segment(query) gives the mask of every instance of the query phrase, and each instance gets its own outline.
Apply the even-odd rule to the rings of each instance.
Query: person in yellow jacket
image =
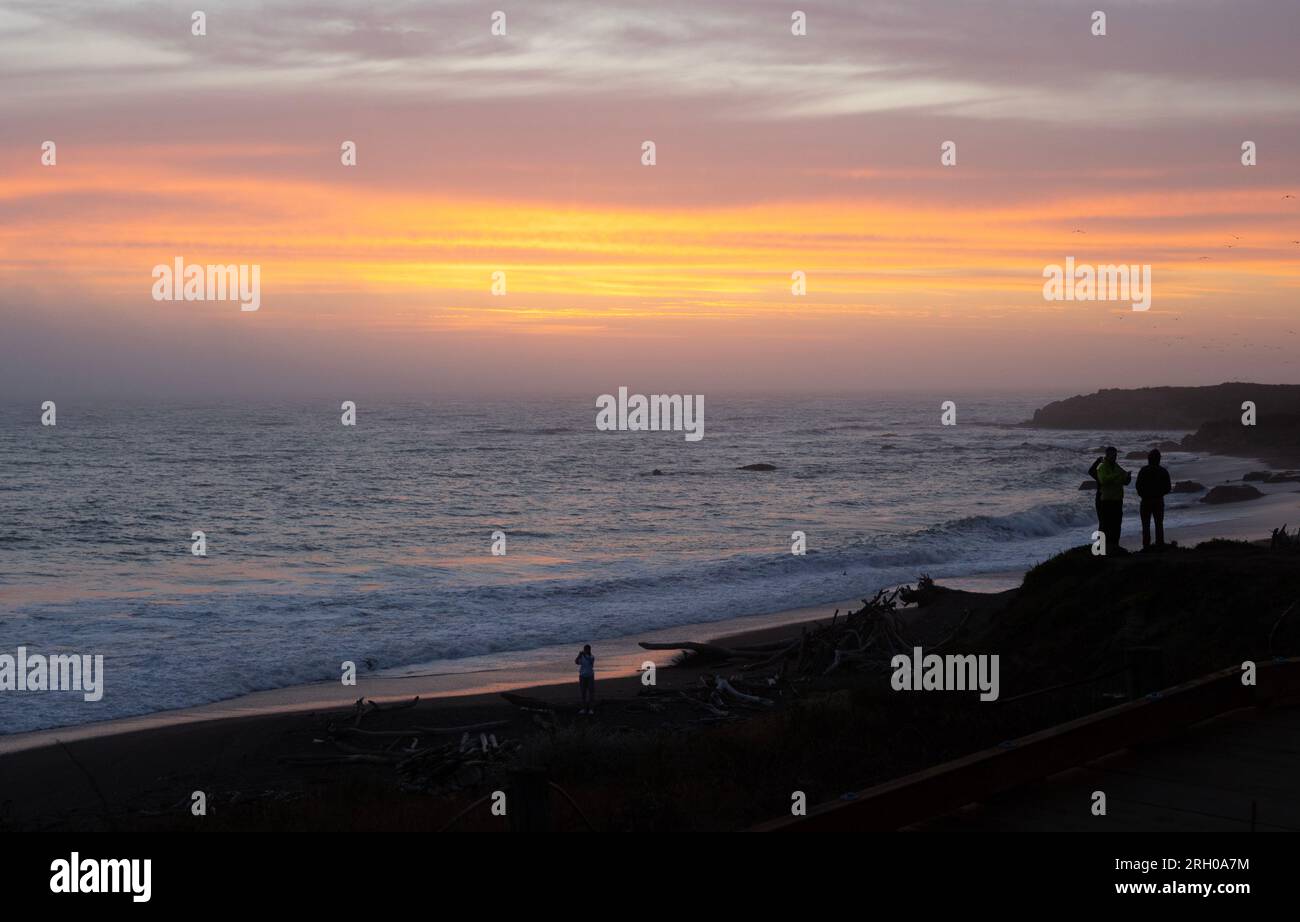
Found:
[[[1108,556],[1119,548],[1123,510],[1124,487],[1131,482],[1131,473],[1120,467],[1117,462],[1118,453],[1114,445],[1106,448],[1104,457],[1095,466],[1095,475],[1098,485],[1097,507],[1099,518],[1100,529],[1105,536],[1105,549]]]

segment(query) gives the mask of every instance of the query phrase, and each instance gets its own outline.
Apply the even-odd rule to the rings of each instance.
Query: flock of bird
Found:
[[[1280,345],[1274,344],[1268,345],[1252,344],[1255,349],[1265,351],[1280,351],[1292,349],[1290,345]],[[1230,343],[1212,345],[1204,344],[1199,348],[1209,351],[1224,352],[1228,350]],[[1171,342],[1185,341],[1189,337],[1181,335],[1171,338]],[[1124,312],[1117,312],[1113,315],[1121,321],[1128,315]],[[1296,199],[1296,194],[1287,193],[1282,196],[1283,200]],[[1086,235],[1086,231],[1076,227],[1072,233]],[[1207,256],[1199,256],[1197,261],[1210,261],[1213,257]],[[1241,241],[1240,235],[1234,234],[1229,234],[1233,241]],[[1236,243],[1224,243],[1225,248],[1232,249],[1236,247]],[[1293,336],[1298,335],[1294,329],[1287,329],[1286,334]],[[1240,332],[1231,332],[1230,337],[1239,337],[1244,335]],[[1296,359],[1290,359],[1283,364],[1296,364]],[[1300,246],[1300,240],[1291,240],[1292,245]],[[1176,323],[1182,317],[1176,315],[1171,318]],[[1151,324],[1154,328],[1159,326],[1159,321],[1155,321]],[[1243,347],[1252,345],[1244,342],[1235,345],[1239,345]]]

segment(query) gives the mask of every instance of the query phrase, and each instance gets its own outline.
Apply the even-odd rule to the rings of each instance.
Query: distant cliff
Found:
[[[1300,385],[1267,385],[1242,382],[1231,382],[1218,385],[1197,387],[1160,387],[1133,389],[1104,389],[1094,394],[1077,396],[1051,403],[1035,412],[1029,425],[1042,428],[1119,430],[1130,429],[1198,429],[1207,423],[1222,421],[1243,430],[1252,428],[1240,425],[1243,401],[1253,401],[1259,415],[1254,435],[1221,428],[1205,436],[1261,445],[1292,430],[1287,426],[1280,426],[1278,417],[1300,415]],[[1205,444],[1188,447],[1209,448]],[[1271,418],[1274,424],[1264,425]]]
[[[1238,418],[1206,422],[1191,434],[1184,437],[1181,442],[1183,449],[1215,452],[1232,455],[1293,458],[1300,457],[1300,414],[1277,414],[1261,415],[1255,426],[1243,426]]]
[[[1272,385],[1233,382],[1201,387],[1161,387],[1134,389],[1105,389],[1091,395],[1073,397],[1051,403],[1035,412],[1029,425],[1039,428],[1117,430],[1136,429],[1194,430],[1180,441],[1183,449],[1262,458],[1289,466],[1300,465],[1300,385]],[[1256,423],[1252,426],[1242,425],[1242,403],[1248,400],[1256,405]]]

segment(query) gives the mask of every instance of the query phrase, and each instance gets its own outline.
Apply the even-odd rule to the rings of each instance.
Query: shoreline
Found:
[[[0,736],[0,756],[64,742],[122,735],[193,724],[338,710],[351,707],[359,697],[383,703],[417,697],[425,701],[498,695],[502,692],[571,686],[576,699],[576,672],[571,663],[576,644],[562,644],[505,654],[487,654],[384,670],[382,674],[358,675],[356,686],[344,686],[337,682],[318,682],[264,690],[191,707]],[[676,651],[648,651],[636,646],[640,640],[670,642],[683,637],[734,638],[829,618],[836,605],[830,604],[679,626],[602,641],[597,651],[599,682],[635,677],[646,660],[653,661],[657,668],[667,666],[676,655]],[[855,599],[837,603],[840,609],[861,604]],[[412,671],[442,667],[437,673]]]
[[[183,726],[338,710],[352,706],[361,697],[384,703],[418,697],[423,701],[484,698],[508,691],[552,690],[576,685],[571,664],[575,642],[506,653],[493,653],[405,666],[359,676],[354,687],[332,682],[300,684],[249,693],[214,702],[133,716],[0,735],[0,756],[69,742],[144,733]],[[782,636],[795,626],[830,618],[836,607],[842,611],[860,604],[859,598],[682,625],[608,639],[597,644],[599,683],[635,678],[647,660],[661,668],[675,659],[675,651],[647,651],[637,646],[639,641],[670,642],[685,639],[712,641],[744,639],[755,643]],[[1208,521],[1179,526],[1176,516],[1166,523],[1167,538],[1187,546],[1211,539],[1266,540],[1271,529],[1284,523],[1300,522],[1300,492],[1291,485],[1279,485],[1259,499],[1213,507],[1219,515]],[[935,576],[947,587],[974,593],[995,593],[1019,586],[1028,568],[955,576]],[[1207,488],[1224,481],[1207,476],[1235,472],[1231,482],[1239,482],[1246,471],[1259,468],[1260,459],[1221,455],[1200,455],[1191,474],[1174,479],[1205,479]],[[1136,510],[1126,508],[1124,540],[1132,547],[1141,540]]]
[[[576,672],[570,662],[576,644],[563,644],[506,654],[487,654],[387,670],[388,675],[359,676],[354,687],[332,682],[310,683],[260,691],[186,708],[170,709],[142,715],[0,735],[0,759],[12,754],[82,740],[95,740],[223,721],[240,721],[345,710],[362,698],[385,704],[419,698],[421,703],[452,704],[498,698],[502,692],[550,692],[563,688],[577,700]],[[637,678],[645,661],[654,661],[657,670],[672,666],[678,650],[644,650],[638,642],[672,642],[685,639],[713,643],[764,643],[787,636],[794,628],[828,620],[836,613],[862,606],[862,599],[856,599],[673,627],[602,641],[598,653],[598,686]],[[1018,586],[1024,573],[1009,571],[943,579],[945,587],[992,595]],[[401,674],[442,664],[448,671]],[[486,662],[494,664],[485,668],[472,668]]]
[[[347,702],[285,710],[236,712],[184,720],[146,718],[130,729],[111,724],[81,725],[78,738],[63,730],[36,731],[43,739],[0,755],[0,786],[6,793],[0,808],[0,831],[238,829],[314,829],[352,826],[359,801],[365,801],[367,827],[428,832],[450,822],[463,807],[461,795],[431,797],[400,789],[386,772],[375,773],[373,765],[329,767],[301,763],[335,752],[338,728],[354,726],[356,689],[350,689]],[[446,695],[414,702],[399,694],[403,707],[368,712],[365,732],[402,735],[407,728],[440,727],[438,739],[453,744],[463,730],[489,730],[495,738],[524,742],[557,733],[565,739],[623,739],[688,727],[698,711],[685,714],[656,703],[699,688],[703,678],[720,667],[694,656],[689,661],[659,670],[649,698],[638,674],[597,678],[596,713],[580,717],[576,672],[562,683],[516,686],[519,697],[508,701],[496,690]],[[982,613],[993,610],[1016,592],[974,593],[953,590],[925,609],[902,608],[928,634],[948,633],[964,606]],[[794,640],[809,620],[778,623],[770,622],[724,636],[738,647]],[[190,812],[191,791],[207,795],[209,816],[196,819]],[[715,640],[723,637],[678,631],[672,640]],[[829,621],[832,609],[803,609],[812,620]],[[665,662],[678,655],[672,650],[648,654]],[[550,713],[549,722],[538,723],[541,708]]]

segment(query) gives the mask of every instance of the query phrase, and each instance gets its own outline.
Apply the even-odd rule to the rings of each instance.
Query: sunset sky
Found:
[[[1293,0],[770,2],[766,0],[555,2],[64,2],[0,0],[0,387],[6,397],[153,395],[605,392],[624,384],[660,392],[1026,389],[1071,393],[1104,386],[1300,380],[1300,4]],[[243,313],[235,303],[153,301],[151,267],[180,257],[188,262],[261,265],[261,310]],[[1065,261],[1152,265],[1152,309],[1140,314],[1125,303],[1044,301],[1042,268]],[[1108,12],[1106,37],[1090,34],[1092,9]],[[940,143],[957,142],[957,166],[940,165]],[[357,167],[340,164],[340,144],[357,142]],[[790,34],[794,9],[807,11],[808,35]],[[1258,166],[1241,166],[1244,140],[1258,144]],[[194,8],[207,12],[207,35],[190,34]],[[492,11],[507,13],[507,35],[490,34]],[[807,273],[807,296],[791,296],[793,271]],[[41,144],[57,143],[57,166],[41,165]],[[644,140],[657,144],[657,165],[640,164]],[[491,294],[492,272],[506,272],[507,295]]]

